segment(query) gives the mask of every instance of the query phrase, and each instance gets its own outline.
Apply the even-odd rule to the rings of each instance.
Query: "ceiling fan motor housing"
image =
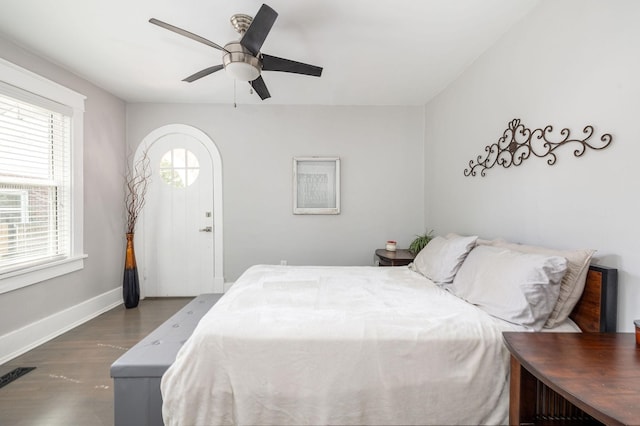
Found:
[[[244,34],[251,24],[253,20],[251,16],[244,14],[235,14],[231,16],[230,21],[234,29],[240,34]]]
[[[241,45],[239,41],[235,41],[227,44],[224,47],[227,52],[223,57],[223,63],[225,70],[238,80],[247,81],[252,81],[259,77],[261,72],[262,66],[261,62],[257,57],[253,56],[251,52]]]

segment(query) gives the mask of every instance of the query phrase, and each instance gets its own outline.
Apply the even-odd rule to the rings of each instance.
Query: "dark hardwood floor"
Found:
[[[114,421],[113,402],[113,384],[110,375],[110,365],[127,350],[189,302],[192,298],[156,298],[142,300],[137,308],[128,310],[123,307],[116,308],[0,366],[0,377],[18,367],[35,367],[37,368],[0,389],[0,426],[74,426],[97,425],[112,426]]]

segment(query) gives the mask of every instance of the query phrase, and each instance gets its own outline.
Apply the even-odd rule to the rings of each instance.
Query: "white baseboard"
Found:
[[[220,277],[216,276],[215,278],[214,276],[214,293],[222,293],[226,291],[226,284],[224,281],[224,277]]]
[[[37,321],[4,335],[0,336],[0,365],[54,338],[123,303],[121,288],[116,288],[93,298]]]

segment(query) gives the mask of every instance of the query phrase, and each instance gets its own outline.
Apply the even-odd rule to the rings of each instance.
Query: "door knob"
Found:
[[[208,226],[206,227],[198,230],[201,232],[212,232],[212,226]]]

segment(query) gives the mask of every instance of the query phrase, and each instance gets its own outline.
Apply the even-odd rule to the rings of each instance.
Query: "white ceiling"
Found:
[[[423,105],[463,72],[476,58],[533,8],[539,0],[265,0],[279,15],[261,50],[265,53],[325,67],[321,78],[276,72],[264,72],[263,77],[273,97],[262,102],[256,94],[250,95],[247,82],[237,82],[237,102],[248,104],[381,105]],[[128,102],[187,102],[232,103],[234,98],[234,80],[222,71],[192,83],[184,83],[182,79],[204,68],[221,63],[221,52],[147,22],[153,17],[190,31],[221,45],[238,38],[228,20],[235,12],[254,16],[263,2],[254,0],[0,0],[0,35],[96,84]]]

